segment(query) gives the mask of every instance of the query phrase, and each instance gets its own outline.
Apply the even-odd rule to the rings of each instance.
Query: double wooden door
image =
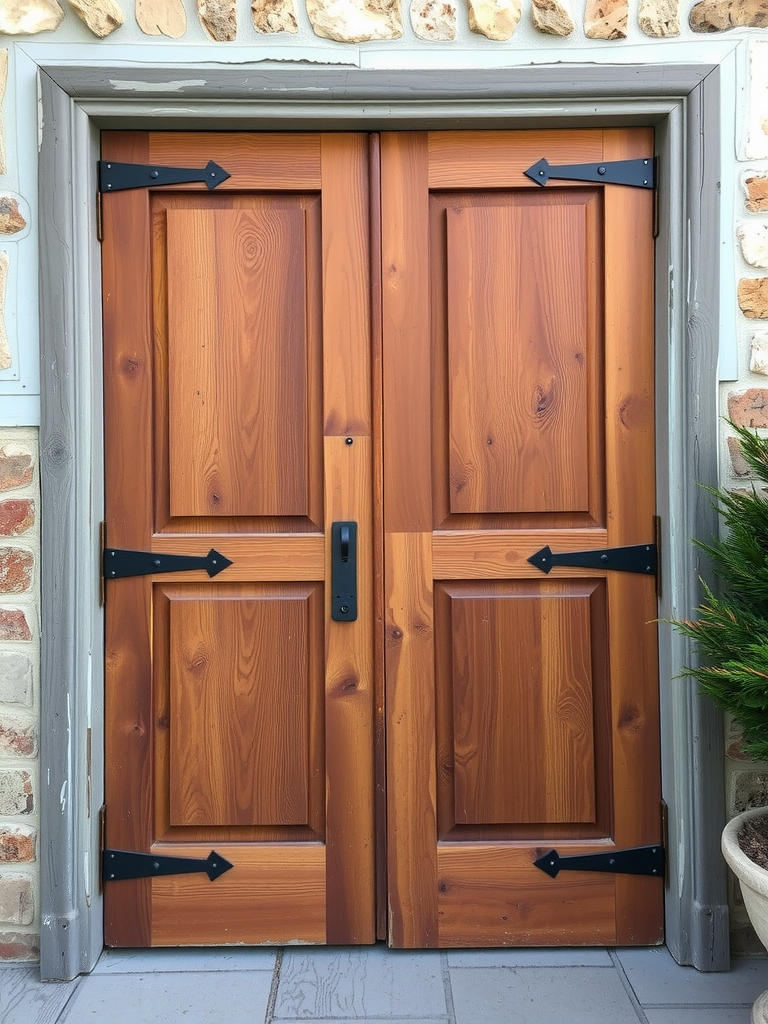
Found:
[[[353,134],[106,133],[104,161],[195,168],[214,160],[231,176],[212,191],[201,183],[103,195],[107,549],[150,552],[152,574],[106,578],[106,848],[119,860],[123,851],[226,861],[233,866],[212,882],[203,871],[113,880],[105,869],[106,943],[113,945],[316,942],[367,943],[381,936],[402,947],[646,943],[661,940],[662,880],[585,870],[548,877],[533,862],[554,847],[561,856],[612,851],[660,842],[655,580],[642,574],[564,566],[545,575],[527,559],[547,544],[555,553],[652,542],[654,510],[652,200],[645,190],[567,182],[539,189],[522,172],[539,159],[568,164],[648,157],[654,140],[647,130]],[[333,523],[353,523],[357,615],[332,615],[339,533]],[[210,566],[164,573],[163,555],[207,556]]]

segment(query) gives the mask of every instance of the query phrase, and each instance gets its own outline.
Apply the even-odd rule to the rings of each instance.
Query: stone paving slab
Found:
[[[665,948],[653,949],[618,949],[616,955],[639,1001],[644,1007],[677,1005],[688,1006],[713,1004],[736,1005],[753,1002],[762,991],[768,989],[768,960],[761,958],[733,957],[730,972],[702,973],[691,967],[680,967]]]
[[[298,1019],[323,1020],[425,1017],[446,1017],[447,1009],[440,952],[426,951],[416,952],[388,950],[383,946],[337,949],[286,949],[283,959],[275,1009],[275,1021]]]
[[[612,967],[613,963],[606,949],[584,948],[552,949],[543,948],[519,949],[451,950],[447,952],[448,968],[461,967],[575,967],[583,966],[600,967]]]
[[[648,1024],[750,1024],[751,1016],[751,1007],[747,1005],[740,1007],[716,1007],[704,1008],[700,1007],[683,1009],[677,1007],[648,1009],[644,1009]]]
[[[557,1024],[638,1024],[641,1020],[615,969],[603,967],[544,968],[454,968],[450,973],[456,1024]]]
[[[272,977],[269,972],[249,972],[162,973],[156,974],[91,975],[79,984],[73,997],[59,1019],[59,1024],[165,1024],[182,1021],[186,1024],[260,1024],[265,1018],[269,999]]]
[[[39,969],[37,964],[0,965],[0,1022],[10,1024],[54,1024],[59,1020],[60,1014],[75,991],[75,984],[42,984],[39,979]]]
[[[189,947],[183,948],[129,949],[111,949],[104,952],[93,971],[93,975],[133,973],[189,972],[273,971],[277,960],[277,951],[274,947],[266,948],[244,948],[240,947],[200,948]]]

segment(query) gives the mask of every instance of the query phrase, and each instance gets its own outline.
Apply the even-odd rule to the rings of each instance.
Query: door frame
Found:
[[[680,615],[696,606],[698,557],[687,538],[711,535],[715,518],[697,483],[717,484],[717,385],[720,227],[713,208],[719,197],[721,71],[718,63],[667,65],[566,65],[458,71],[388,71],[265,66],[129,65],[130,85],[115,82],[115,65],[53,60],[49,49],[36,60],[43,115],[39,161],[40,305],[42,384],[41,465],[42,508],[41,823],[41,975],[44,980],[67,980],[91,969],[102,951],[103,935],[99,871],[100,815],[103,787],[103,617],[99,602],[99,524],[103,517],[100,261],[95,198],[99,134],[101,128],[333,129],[388,130],[451,127],[500,128],[601,126],[642,124],[655,126],[660,180],[656,273],[657,403],[657,504],[663,520],[661,617]],[[674,679],[694,658],[689,641],[661,627],[660,646],[663,794],[669,808],[666,942],[675,958],[704,970],[727,969],[729,944],[725,873],[718,838],[724,821],[722,719],[691,682]],[[681,539],[671,550],[669,536]]]

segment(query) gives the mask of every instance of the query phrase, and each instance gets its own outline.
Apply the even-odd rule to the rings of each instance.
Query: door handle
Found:
[[[331,580],[332,594],[332,621],[348,622],[357,620],[357,573],[356,569],[357,523],[352,521],[332,522],[331,542],[332,546]]]

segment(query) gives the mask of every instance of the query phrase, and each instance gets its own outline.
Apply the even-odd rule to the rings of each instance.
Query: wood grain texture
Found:
[[[458,530],[441,530],[433,534],[433,571],[436,579],[460,579],[524,577],[541,579],[541,570],[528,562],[528,558],[546,545],[554,552],[595,550],[607,547],[607,530],[595,528],[591,529],[545,530],[490,530],[484,533],[476,529]],[[577,578],[583,575],[583,570],[566,567],[558,567],[558,577],[571,576]],[[601,574],[599,570],[594,570],[596,576]]]
[[[396,615],[388,620],[390,824],[422,836],[421,843],[390,838],[392,943],[430,931],[432,858],[450,856],[458,887],[439,873],[438,940],[441,945],[512,943],[611,941],[627,906],[638,929],[661,921],[659,880],[646,910],[625,902],[632,880],[535,879],[534,859],[555,843],[563,849],[627,847],[619,822],[636,815],[649,821],[658,811],[658,778],[651,770],[652,790],[639,785],[643,763],[635,756],[634,787],[616,763],[628,746],[620,731],[642,735],[653,759],[659,739],[644,732],[643,714],[657,721],[656,661],[636,665],[635,687],[643,696],[629,707],[627,675],[635,639],[655,613],[636,596],[653,590],[652,581],[632,574],[556,568],[545,581],[526,559],[546,543],[556,551],[579,551],[650,539],[629,535],[641,509],[653,504],[653,436],[630,425],[635,410],[643,424],[653,355],[651,335],[629,336],[625,328],[652,315],[652,268],[642,257],[642,299],[626,295],[636,271],[627,255],[617,270],[620,249],[633,250],[640,223],[612,207],[608,190],[559,183],[547,194],[463,193],[460,188],[514,188],[542,140],[534,134],[438,133],[429,137],[431,201],[423,180],[421,205],[413,185],[387,185],[387,172],[415,179],[404,149],[388,167],[384,147],[383,180],[393,196],[408,195],[415,238],[398,240],[399,254],[420,252],[422,204],[428,203],[430,280],[422,333],[431,340],[431,366],[405,352],[403,329],[387,332],[388,302],[402,319],[408,275],[384,293],[385,515],[405,528],[387,527],[387,595],[422,623],[418,652],[404,671],[398,661],[404,636]],[[399,460],[389,462],[389,424],[399,411],[408,420],[413,391],[432,398],[428,425],[409,420],[418,463],[424,431],[429,431],[432,475],[411,473],[406,483]],[[601,133],[563,133],[550,161],[572,163],[604,159]],[[434,562],[428,571],[415,518],[402,517],[404,487],[412,510],[429,502]],[[400,760],[418,782],[407,798],[391,788]],[[417,676],[424,691],[414,713],[396,689]],[[432,721],[437,724],[436,837],[432,837]],[[387,357],[389,343],[415,378],[408,390],[398,387],[399,361]],[[422,597],[402,597],[408,572]],[[511,850],[521,866],[513,872],[501,869]],[[634,506],[627,522],[616,528],[626,502]],[[430,744],[428,765],[413,754]],[[630,463],[618,469],[618,450]],[[530,907],[529,888],[542,913]]]
[[[271,203],[257,202],[235,209],[175,209],[166,211],[168,314],[170,489],[171,516],[303,516],[308,514],[309,451],[307,446],[310,345],[305,318],[308,301],[305,271],[308,256],[305,221],[313,212],[297,202],[288,205],[284,199]]]
[[[359,297],[354,330],[333,331],[349,313],[341,301],[352,272],[365,283],[369,274],[366,189],[347,207],[350,181],[367,183],[365,149],[358,138],[337,137],[330,164],[321,176],[320,137],[213,136],[214,160],[255,168],[236,194],[195,186],[141,197],[139,238],[142,268],[118,280],[134,257],[128,229],[105,244],[115,255],[105,286],[119,293],[105,351],[114,399],[115,464],[111,473],[109,515],[131,509],[127,548],[173,553],[205,553],[214,546],[234,563],[212,581],[200,572],[114,581],[115,610],[130,609],[127,620],[108,619],[108,646],[125,689],[107,730],[107,761],[116,752],[112,798],[119,818],[127,805],[135,839],[122,848],[192,855],[196,849],[229,848],[236,867],[215,887],[196,879],[162,881],[143,904],[142,926],[124,925],[134,944],[374,940],[371,449],[368,435],[329,438],[324,452],[323,425],[334,420],[324,405],[324,370],[344,365],[352,382],[344,400],[371,419],[369,309]],[[325,532],[331,517],[357,519],[361,525],[361,615],[351,646],[349,624],[325,628],[330,562]],[[193,166],[199,162],[200,138],[177,134],[157,140],[162,162]],[[142,351],[122,356],[118,342],[133,335],[137,305],[145,325]],[[130,918],[131,883],[124,883],[121,911]],[[326,904],[327,881],[334,900]]]
[[[322,580],[325,573],[324,540],[323,535],[286,534],[259,534],[255,537],[224,533],[187,533],[179,535],[156,534],[150,539],[147,550],[158,553],[196,555],[205,556],[212,547],[232,561],[232,565],[222,571],[221,582],[242,582],[255,579],[268,580]],[[201,569],[173,574],[175,580],[202,580]]]
[[[320,694],[311,686],[310,657],[315,664],[321,651],[312,650],[310,631],[311,604],[319,601],[317,588],[290,593],[283,590],[232,593],[216,587],[218,592],[170,602],[170,825],[306,825],[309,818],[309,735],[310,703],[316,703]]]
[[[610,534],[613,545],[642,542],[652,538],[652,517],[655,512],[653,298],[653,197],[640,189],[606,189],[606,224],[623,224],[623,233],[606,231],[606,293],[618,297],[606,319],[606,345],[616,354],[606,375],[606,457]],[[660,772],[658,692],[657,604],[653,580],[613,574],[609,580],[610,642],[612,655],[614,738],[615,834],[617,842],[628,847],[661,841],[660,809],[655,795],[660,792]],[[633,879],[617,878],[617,934],[619,942],[657,942],[662,940],[662,892],[652,879]],[[653,150],[653,133],[647,132],[606,132],[605,160],[628,159],[644,156]],[[639,779],[647,798],[633,807],[629,796],[637,791]]]
[[[601,161],[603,159],[602,132],[598,129],[580,129],[573,131],[460,131],[437,131],[429,133],[429,188],[526,188],[538,191],[540,187],[524,175],[524,171],[545,156],[551,165]]]
[[[420,133],[383,134],[382,139],[382,305],[384,394],[383,399],[384,432],[385,518],[387,533],[421,532],[432,528],[431,498],[430,391],[429,386],[430,354],[427,340],[430,336],[428,256],[427,137]]]
[[[372,430],[373,511],[372,522],[373,552],[374,691],[374,772],[375,784],[376,940],[386,940],[388,933],[387,893],[386,739],[385,676],[385,620],[383,460],[382,297],[381,150],[380,135],[374,134],[369,137],[369,157],[371,258],[370,279],[371,301]]]
[[[489,206],[468,206],[458,200],[446,209],[447,247],[447,315],[450,511],[456,513],[589,511],[588,355],[586,299],[590,290],[586,282],[585,207],[593,197],[582,196],[582,204],[552,204],[524,194],[521,200]]]
[[[148,432],[126,429],[126,424],[146,424],[152,421],[152,309],[149,282],[150,235],[147,194],[139,189],[104,197],[103,277],[105,440],[107,475],[105,482],[109,542],[116,546],[141,549],[152,528],[152,439]],[[111,809],[105,840],[112,848],[146,850],[151,838],[152,810],[144,795],[150,786],[151,757],[150,752],[151,686],[149,635],[151,611],[147,587],[136,578],[117,590],[110,588],[105,617],[105,732],[109,752],[105,762],[105,800]],[[135,879],[105,890],[105,944],[141,946],[149,943],[151,910],[149,882]],[[146,134],[114,133],[104,139],[103,157],[124,162],[147,162],[148,142]]]
[[[444,947],[577,945],[611,945],[616,942],[614,885],[617,876],[591,873],[575,873],[566,881],[563,874],[552,880],[532,864],[534,859],[548,852],[550,845],[533,848],[450,843],[440,845],[438,853],[440,945]],[[605,842],[589,845],[557,844],[560,853],[575,854],[608,851]]]
[[[325,847],[319,843],[301,845],[267,844],[259,848],[217,843],[216,851],[232,863],[233,867],[212,884],[205,875],[169,876],[152,880],[153,916],[152,945],[167,946],[225,944],[280,944],[296,942],[325,943]],[[212,847],[188,844],[184,848],[184,856],[207,858]],[[155,844],[151,852],[161,855],[178,855],[178,846]]]
[[[335,944],[375,942],[375,853],[374,784],[373,572],[371,437],[354,437],[349,445],[349,437],[330,436],[325,439],[327,486],[326,521],[351,519],[358,523],[357,542],[358,619],[354,622],[333,622],[330,615],[331,589],[326,587],[326,669],[325,738],[327,793],[327,889],[328,895],[327,942]],[[332,554],[328,537],[328,558]]]
[[[160,165],[191,167],[204,167],[210,159],[223,167],[231,176],[215,188],[217,193],[247,189],[274,190],[319,189],[321,179],[321,135],[307,133],[283,134],[269,133],[158,132],[150,134],[149,163]],[[199,189],[199,185],[179,186],[180,191]]]
[[[368,143],[365,135],[340,135],[328,134],[321,137],[321,168],[323,179],[323,330],[326,341],[323,378],[325,411],[324,420],[324,435],[370,435],[372,418],[370,338],[371,320]]]
[[[387,534],[385,553],[387,606],[386,639],[387,691],[388,815],[388,852],[390,944],[397,947],[429,948],[437,945],[436,809],[434,650],[432,613],[431,534]]]
[[[444,590],[449,604],[448,637],[436,635],[436,644],[449,644],[452,653],[450,686],[453,711],[453,757],[455,821],[459,824],[495,824],[589,822],[596,820],[592,634],[590,598],[597,584],[548,582],[514,585],[447,585]]]

